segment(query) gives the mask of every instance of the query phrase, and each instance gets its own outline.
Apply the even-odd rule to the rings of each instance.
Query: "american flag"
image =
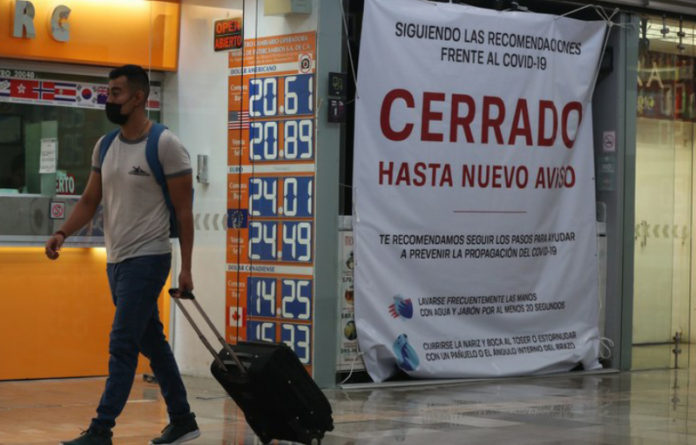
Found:
[[[53,82],[54,86],[54,100],[58,101],[71,102],[76,102],[77,90],[77,86],[75,83],[57,82]]]
[[[228,129],[232,130],[241,129],[248,129],[250,125],[250,120],[248,111],[230,111],[228,114]]]

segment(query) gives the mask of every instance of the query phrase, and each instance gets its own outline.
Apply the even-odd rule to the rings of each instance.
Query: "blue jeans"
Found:
[[[171,262],[171,254],[136,257],[107,265],[107,273],[113,301],[116,307],[109,343],[109,375],[97,411],[97,417],[92,420],[92,426],[99,428],[113,428],[116,418],[124,408],[131,390],[135,375],[139,351],[150,360],[150,366],[156,377],[167,406],[170,418],[173,422],[191,416],[184,386],[174,356],[164,335],[157,305],[157,299],[169,273]]]

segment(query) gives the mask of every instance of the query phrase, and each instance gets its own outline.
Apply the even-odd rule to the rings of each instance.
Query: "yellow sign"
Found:
[[[47,0],[0,0],[0,57],[98,65],[115,66],[131,63],[158,70],[176,71],[177,67],[180,13],[180,6],[177,1],[113,0],[102,0],[98,2],[86,0],[63,0],[59,3]]]

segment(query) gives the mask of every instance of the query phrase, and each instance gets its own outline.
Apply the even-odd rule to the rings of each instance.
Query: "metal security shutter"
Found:
[[[469,4],[474,6],[501,10],[510,9],[519,9],[552,14],[564,14],[587,5],[597,5],[608,9],[619,8],[624,11],[629,11],[644,14],[666,14],[672,16],[696,17],[696,0],[573,0],[450,0],[456,3]],[[572,17],[591,20],[596,18],[596,14],[590,8],[576,13]],[[431,0],[446,3],[451,1],[449,0]]]
[[[657,12],[668,12],[696,16],[696,3],[692,0],[663,0],[659,1],[651,0],[616,0],[603,3],[610,4],[614,4],[618,6],[627,6]]]

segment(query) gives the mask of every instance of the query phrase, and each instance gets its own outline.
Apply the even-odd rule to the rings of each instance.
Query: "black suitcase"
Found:
[[[294,352],[287,345],[267,342],[241,342],[236,345],[228,345],[207,316],[192,294],[186,293],[177,298],[178,292],[173,289],[169,292],[204,344],[215,357],[210,369],[213,375],[244,413],[247,422],[263,443],[267,443],[274,439],[299,442],[309,445],[319,445],[326,431],[333,430],[332,410],[329,401],[308,373]],[[178,298],[191,300],[224,347],[217,353],[202,333],[184,307]]]

